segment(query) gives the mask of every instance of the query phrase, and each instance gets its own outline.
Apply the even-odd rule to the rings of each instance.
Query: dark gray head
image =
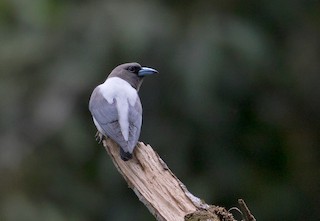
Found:
[[[139,63],[134,62],[132,63],[128,63],[122,64],[113,69],[113,70],[108,77],[109,78],[114,77],[118,77],[126,81],[134,88],[138,91],[142,83],[144,76],[153,74],[158,73],[158,71],[154,69],[146,67],[142,67]]]

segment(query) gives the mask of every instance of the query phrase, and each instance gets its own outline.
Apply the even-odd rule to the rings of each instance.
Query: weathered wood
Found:
[[[185,186],[172,172],[160,157],[149,145],[139,142],[133,153],[133,159],[126,161],[121,160],[119,153],[119,146],[110,139],[103,140],[103,144],[111,158],[114,164],[126,181],[131,189],[135,192],[138,197],[155,217],[159,221],[172,221],[195,220],[221,221],[220,216],[215,214],[211,208],[213,207],[204,203],[198,198],[190,193]]]
[[[240,207],[240,209],[242,213],[243,217],[245,221],[256,221],[255,217],[254,217],[246,204],[243,199],[238,199],[238,203]]]

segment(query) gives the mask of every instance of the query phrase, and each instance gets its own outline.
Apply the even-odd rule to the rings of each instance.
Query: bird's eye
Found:
[[[134,66],[130,66],[128,67],[128,71],[129,71],[133,73],[137,72],[136,71],[136,67]]]

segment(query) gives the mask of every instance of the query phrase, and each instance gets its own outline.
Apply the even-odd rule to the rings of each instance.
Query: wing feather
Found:
[[[129,132],[128,147],[128,151],[132,153],[132,152],[138,141],[140,135],[142,123],[142,108],[141,103],[139,97],[138,97],[136,102],[134,106],[129,106]]]
[[[139,96],[134,106],[131,106],[128,101],[129,108],[128,112],[129,128],[129,134],[128,141],[125,140],[122,134],[120,125],[118,120],[119,120],[118,112],[116,103],[116,99],[113,99],[113,103],[110,104],[103,96],[100,92],[98,86],[93,92],[90,99],[89,105],[89,109],[91,112],[93,117],[103,131],[99,131],[104,135],[109,137],[119,144],[122,149],[126,152],[132,153],[132,152],[138,141],[140,134],[142,122],[142,108],[141,104]]]

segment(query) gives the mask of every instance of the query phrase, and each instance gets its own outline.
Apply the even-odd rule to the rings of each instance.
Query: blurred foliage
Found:
[[[154,220],[117,172],[103,148],[94,141],[95,128],[87,107],[90,95],[94,87],[103,81],[111,70],[120,63],[136,61],[159,70],[161,74],[146,79],[140,93],[144,109],[144,122],[140,140],[152,145],[191,192],[210,203],[227,207],[235,206],[238,198],[244,198],[258,220],[318,220],[318,208],[320,204],[320,158],[319,154],[320,132],[320,62],[320,2],[315,0],[299,1],[157,1],[123,1],[1,0],[0,5],[0,94],[1,98],[0,131],[0,220],[8,221],[67,220]]]

